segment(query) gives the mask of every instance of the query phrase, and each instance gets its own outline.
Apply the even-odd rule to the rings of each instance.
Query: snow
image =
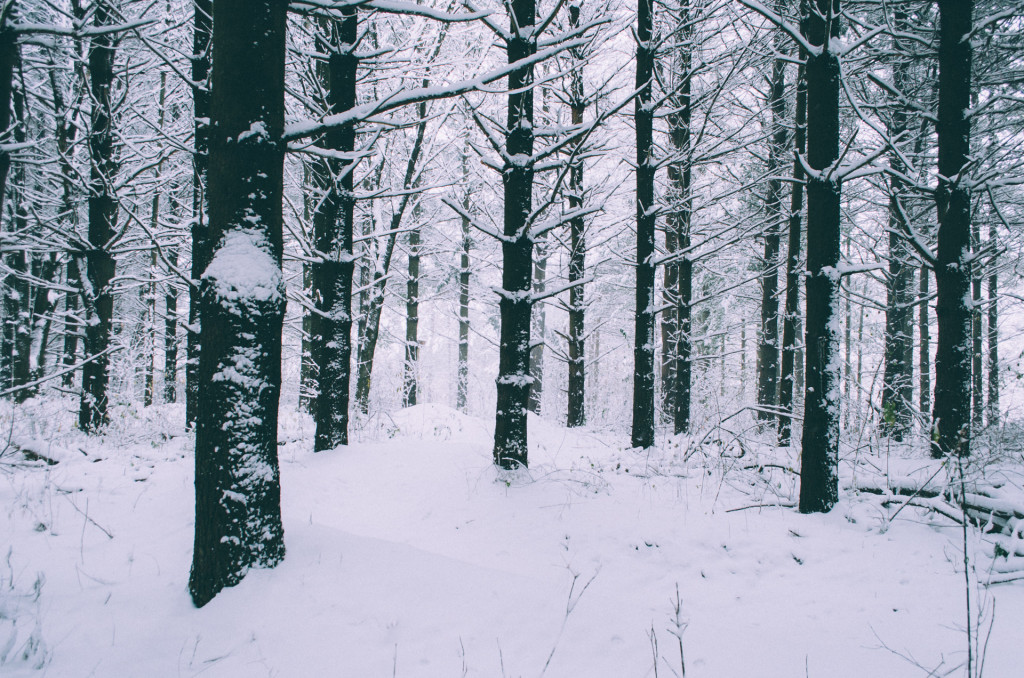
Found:
[[[795,495],[793,474],[763,464],[796,465],[788,450],[740,450],[724,441],[672,438],[647,453],[629,450],[625,437],[585,429],[569,430],[531,415],[530,471],[500,476],[490,461],[493,424],[432,403],[381,415],[354,437],[361,442],[326,453],[312,454],[312,422],[303,415],[282,411],[281,485],[288,557],[276,569],[254,571],[198,611],[185,592],[193,538],[193,461],[181,406],[115,409],[106,438],[88,438],[72,428],[72,401],[32,401],[14,413],[5,405],[0,417],[23,440],[46,445],[57,463],[28,462],[8,451],[0,460],[0,540],[0,612],[0,673],[4,676],[470,676],[654,676],[651,633],[656,637],[661,677],[680,671],[676,630],[680,627],[688,677],[925,676],[899,652],[928,667],[953,667],[964,658],[962,553],[959,527],[908,507],[893,521],[877,495],[843,492],[839,505],[827,515],[802,515],[781,506]],[[971,592],[998,608],[985,663],[985,676],[1017,676],[1023,655],[1018,632],[1024,625],[1024,582]],[[843,484],[886,485],[871,465],[890,469],[892,479],[925,481],[937,467],[913,449],[842,466]],[[969,552],[980,570],[991,562],[991,544],[972,533]],[[677,588],[682,603],[678,628],[673,605]]]
[[[270,252],[264,236],[259,230],[235,229],[227,232],[202,277],[211,281],[220,299],[226,303],[226,308],[236,308],[237,303],[265,302],[281,300],[284,294],[282,272]]]

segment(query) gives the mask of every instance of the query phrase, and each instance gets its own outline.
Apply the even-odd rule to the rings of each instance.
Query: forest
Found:
[[[1024,128],[1024,0],[0,0],[0,535],[0,671],[3,675],[432,676],[1015,676],[1024,657]]]

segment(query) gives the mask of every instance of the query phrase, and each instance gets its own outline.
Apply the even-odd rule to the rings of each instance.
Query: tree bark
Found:
[[[913,334],[912,327],[911,293],[912,273],[911,252],[904,235],[908,231],[903,200],[906,189],[900,175],[908,171],[898,152],[890,151],[889,164],[893,172],[889,176],[888,255],[884,376],[881,402],[882,414],[881,431],[896,441],[901,441],[910,429],[913,392],[912,357]],[[907,114],[902,102],[894,102],[888,121],[888,136],[897,144],[908,131]],[[898,46],[899,38],[894,38],[893,86],[897,91],[904,92],[908,83],[908,64]],[[906,13],[897,8],[894,22],[897,32],[902,33],[908,30]]]
[[[459,277],[459,332],[456,407],[460,412],[466,412],[468,401],[469,353],[469,342],[470,320],[469,313],[471,268],[470,253],[472,244],[470,220],[464,216],[461,221],[462,234]],[[463,178],[468,184],[468,154],[464,151],[462,156]],[[467,185],[463,198],[463,210],[468,214],[469,206],[469,189]]]
[[[979,432],[984,426],[984,404],[983,343],[982,296],[982,273],[979,261],[973,261],[972,266],[971,294],[972,304],[971,308],[972,366],[972,432]],[[971,225],[971,252],[976,254],[980,248],[980,229],[978,223],[974,221]]]
[[[767,165],[768,180],[765,202],[765,215],[763,272],[760,280],[762,293],[761,316],[758,351],[758,404],[766,408],[774,408],[778,402],[779,362],[779,324],[778,273],[781,238],[782,206],[782,159],[785,149],[787,132],[784,124],[786,113],[785,88],[785,61],[781,58],[776,58],[773,63],[768,102],[771,116],[768,160]],[[769,410],[758,410],[758,418],[771,421],[774,417]],[[775,50],[781,53],[783,36],[776,31]]]
[[[528,466],[527,411],[530,383],[531,282],[533,263],[533,241],[529,232],[534,174],[533,160],[534,130],[533,66],[518,67],[509,74],[506,133],[506,159],[502,175],[504,198],[502,253],[502,286],[499,303],[501,321],[497,386],[496,420],[493,453],[494,463],[505,470]],[[536,37],[521,34],[518,28],[535,26],[536,0],[510,0],[510,38],[507,44],[508,64],[530,57],[536,50]]]
[[[164,380],[163,398],[166,403],[177,403],[178,348],[177,331],[177,311],[178,291],[173,282],[169,280],[165,285],[164,354]],[[173,247],[168,250],[167,258],[171,267],[176,268],[178,263],[178,247]]]
[[[91,249],[86,255],[83,302],[85,314],[85,353],[87,357],[100,356],[83,366],[82,391],[79,414],[79,427],[87,431],[94,431],[107,423],[107,389],[109,377],[109,357],[106,353],[109,346],[112,328],[113,296],[110,285],[115,273],[115,261],[109,249],[116,232],[117,200],[113,192],[117,163],[114,156],[111,88],[113,83],[114,37],[108,34],[92,36],[89,51],[89,74],[92,105],[89,142],[90,162],[91,167],[88,206],[89,219],[88,238]],[[106,2],[97,2],[94,14],[94,25],[101,30],[115,21],[111,6]]]
[[[840,9],[838,0],[808,0],[804,5],[805,35],[811,45],[821,49],[808,55],[806,66],[808,90],[808,166],[816,172],[807,178],[808,209],[807,238],[808,259],[806,329],[806,388],[802,443],[801,479],[799,509],[802,513],[830,511],[838,499],[839,393],[839,344],[837,316],[839,302],[840,212],[841,181],[832,171],[839,153],[839,89],[840,67],[838,57],[830,48],[829,37],[838,37]],[[810,2],[815,3],[817,11],[811,11]]]
[[[325,195],[314,214],[314,240],[318,260],[312,264],[312,294],[317,313],[312,342],[312,354],[318,381],[314,417],[316,427],[314,450],[320,452],[348,444],[351,355],[351,302],[354,267],[353,236],[355,198],[352,161],[331,160],[324,161],[317,178]],[[327,63],[318,65],[318,73],[327,94],[328,114],[336,114],[354,108],[357,100],[358,57],[355,52],[358,30],[357,9],[353,6],[341,9],[341,22],[321,20],[318,48],[329,54]],[[352,154],[355,149],[355,128],[349,126],[328,132],[323,142],[327,149]]]
[[[281,272],[282,228],[284,93],[286,0],[216,0],[213,42],[217,58],[212,71],[211,127],[219,131],[211,137],[209,175],[209,239],[217,246],[202,279],[202,327],[199,383],[202,407],[197,420],[196,455],[196,533],[189,587],[195,606],[202,607],[224,587],[237,584],[252,567],[273,567],[284,558],[277,445],[277,426],[281,376],[281,336],[285,306],[285,289]]]
[[[926,265],[922,265],[919,270],[919,303],[918,316],[919,338],[919,360],[918,365],[919,375],[919,409],[922,416],[929,419],[931,412],[931,359],[930,336],[929,305],[928,299],[930,292],[930,270]]]
[[[544,364],[544,345],[546,329],[546,303],[533,304],[531,315],[531,335],[533,342],[530,351],[529,365],[531,378],[529,391],[528,406],[529,411],[540,416],[542,407]],[[533,291],[535,295],[543,295],[546,288],[546,280],[547,258],[548,254],[546,238],[542,235],[535,244],[535,253],[533,271]]]
[[[939,0],[939,34],[938,179],[936,198],[939,224],[936,275],[938,335],[935,363],[935,395],[933,407],[934,434],[931,454],[936,457],[951,455],[969,456],[970,451],[971,377],[971,314],[970,303],[971,267],[969,259],[971,227],[970,183],[963,174],[969,160],[970,148],[970,103],[972,46],[965,36],[971,32],[973,0]]]
[[[417,380],[419,353],[418,325],[419,321],[419,288],[421,233],[417,222],[409,233],[408,276],[406,294],[406,332],[405,357],[403,371],[403,403],[406,408],[417,404],[418,386]],[[414,219],[418,220],[419,205],[418,202],[413,211]]]
[[[572,286],[569,292],[568,323],[568,362],[567,427],[581,427],[586,422],[585,337],[585,290],[581,282],[585,275],[586,253],[586,224],[583,216],[576,216],[570,222],[570,246],[568,270],[569,282]],[[583,76],[584,55],[581,50],[572,50],[571,54],[575,62],[570,75],[570,85],[569,100],[572,126],[582,125],[586,106]],[[582,209],[584,193],[584,163],[578,157],[574,157],[570,168],[568,199],[570,211]],[[570,31],[579,27],[581,6],[578,0],[569,6]]]
[[[795,117],[793,179],[788,225],[788,247],[786,277],[786,292],[784,312],[779,397],[779,408],[782,413],[778,420],[778,438],[780,446],[789,446],[791,442],[796,376],[799,330],[799,295],[801,275],[801,252],[804,187],[805,173],[798,157],[805,152],[806,139],[807,91],[805,66],[801,63],[798,69]],[[802,62],[807,58],[802,48],[799,54]]]
[[[988,350],[988,421],[990,426],[999,426],[1001,418],[999,400],[1000,389],[999,368],[999,355],[998,346],[999,342],[998,323],[998,270],[994,261],[988,280],[987,298],[988,308],[987,346]],[[994,251],[997,244],[997,230],[995,224],[991,224],[989,231],[989,245]]]
[[[656,224],[655,199],[655,175],[656,161],[654,157],[653,128],[654,4],[652,0],[638,0],[636,68],[635,86],[638,92],[634,104],[634,117],[636,145],[636,217],[637,221],[633,403],[631,442],[633,447],[648,448],[654,445],[654,330],[655,320],[654,297],[655,275],[654,247]]]
[[[211,41],[213,26],[213,0],[193,0],[194,13],[193,32],[193,52],[191,62],[192,91],[194,110],[193,203],[191,271],[191,283],[189,287],[189,321],[187,327],[186,394],[186,426],[194,428],[199,409],[198,372],[200,349],[201,305],[199,282],[210,260],[211,255],[207,223],[208,199],[206,186],[209,161],[209,148]]]
[[[11,29],[17,10],[17,2],[13,1],[4,5],[0,11],[0,140],[7,142],[11,133],[11,108],[12,90],[15,68],[19,60],[19,53],[16,33]],[[0,215],[3,214],[4,201],[8,176],[11,164],[10,151],[0,145]]]
[[[691,241],[690,231],[692,214],[692,169],[691,124],[692,115],[691,78],[693,28],[689,0],[682,0],[678,7],[679,44],[676,48],[674,58],[675,77],[679,79],[678,90],[668,101],[673,112],[668,117],[669,136],[675,161],[669,164],[667,171],[670,188],[671,202],[666,230],[676,247],[678,258],[674,264],[674,284],[670,296],[673,307],[675,334],[672,341],[672,394],[670,398],[674,434],[689,432],[691,409],[692,365],[691,307],[693,276],[693,261],[689,252]]]

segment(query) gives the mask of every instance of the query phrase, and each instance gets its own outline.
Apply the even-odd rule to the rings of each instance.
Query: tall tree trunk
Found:
[[[419,294],[421,232],[418,221],[420,208],[418,202],[413,211],[413,215],[417,222],[409,232],[408,274],[406,296],[406,330],[405,357],[403,371],[403,403],[405,407],[416,406],[418,386],[417,379],[419,352],[418,326],[419,322]]]
[[[984,407],[983,347],[983,327],[981,301],[982,297],[982,273],[979,261],[973,260],[972,265],[971,297],[972,301],[971,312],[972,362],[972,431],[977,432],[983,427]],[[978,223],[974,221],[971,225],[971,247],[972,253],[977,253],[980,249],[980,229]]]
[[[470,220],[464,216],[461,221],[462,233],[459,276],[459,332],[456,407],[460,412],[466,412],[468,401],[469,353],[469,341],[470,321],[469,312],[471,269],[470,252],[472,244],[470,225]],[[464,151],[462,156],[464,180],[468,182],[468,154]],[[469,190],[467,186],[463,198],[463,209],[468,214],[469,206]]]
[[[911,302],[912,266],[910,249],[904,235],[909,229],[903,204],[905,185],[899,175],[905,174],[907,169],[898,152],[890,151],[889,164],[893,171],[889,176],[888,255],[884,376],[882,390],[882,431],[896,441],[902,441],[909,429],[912,419],[911,415],[913,383],[912,366],[912,349],[913,339]],[[908,129],[906,108],[899,102],[894,102],[888,122],[889,137],[897,143],[904,137]],[[894,38],[893,85],[898,92],[904,92],[908,81],[908,64],[899,47],[899,38]],[[908,31],[907,17],[903,9],[896,9],[894,26],[899,34]]]
[[[65,297],[65,331],[63,351],[63,366],[69,367],[75,364],[77,358],[79,337],[82,333],[82,326],[79,322],[77,317],[80,292],[68,292]],[[66,267],[66,285],[72,289],[81,290],[79,259],[76,252],[69,255]],[[65,388],[69,388],[73,385],[74,371],[67,371],[62,378],[62,384]]]
[[[79,177],[71,162],[71,149],[79,130],[65,100],[63,90],[57,79],[57,68],[50,68],[48,75],[52,93],[56,144],[61,180],[61,205],[62,225],[69,233],[78,233],[79,218],[76,194],[80,188]],[[64,338],[62,366],[69,367],[75,364],[81,327],[78,316],[78,307],[81,291],[80,266],[80,251],[70,251],[67,258],[65,279],[67,287],[73,290],[65,293],[63,314]],[[66,388],[72,388],[75,372],[69,370],[62,376],[62,385]],[[80,72],[74,63],[81,50],[80,41],[76,41],[75,55],[70,66],[75,73]],[[76,2],[72,6],[75,18],[79,20],[83,17],[81,5]]]
[[[313,265],[312,293],[318,314],[312,348],[318,381],[314,419],[316,423],[314,451],[325,451],[348,443],[351,354],[351,299],[354,268],[353,235],[355,198],[352,161],[326,160],[322,168],[324,175],[320,176],[324,197],[314,215],[314,237],[318,260]],[[353,6],[342,9],[342,21],[321,20],[318,48],[329,55],[327,65],[318,64],[318,74],[327,93],[328,114],[337,114],[356,106],[358,59],[355,50],[358,34],[357,9]],[[355,149],[355,128],[348,126],[327,133],[324,143],[327,149],[352,154]]]
[[[418,164],[425,138],[427,120],[425,106],[420,106],[420,122],[417,126],[416,138],[407,164],[403,187],[406,192],[392,216],[389,229],[389,234],[379,263],[372,275],[372,281],[363,285],[368,291],[366,302],[361,315],[364,317],[357,359],[358,369],[356,396],[357,406],[364,414],[368,412],[372,371],[385,295],[388,274],[400,226],[411,199],[410,191],[415,183]]]
[[[567,427],[581,427],[586,422],[585,337],[585,290],[581,282],[585,276],[586,238],[586,225],[584,216],[576,216],[570,222],[570,247],[568,269],[569,282],[572,286],[569,292],[568,323],[568,360]],[[570,52],[575,61],[570,76],[569,100],[572,126],[582,125],[586,106],[583,76],[584,55],[581,50],[574,50]],[[570,211],[579,210],[583,207],[584,187],[584,165],[581,159],[574,157],[570,168],[568,201]],[[569,6],[569,22],[571,30],[580,27],[580,0]],[[576,147],[577,154],[582,148]]]
[[[56,253],[50,253],[39,262],[35,276],[42,284],[38,285],[33,299],[32,322],[32,366],[30,380],[35,381],[41,379],[45,373],[49,340],[53,317],[52,312],[55,306],[55,302],[51,294],[51,286],[57,274],[58,266]],[[30,389],[31,394],[37,393],[39,386]]]
[[[213,26],[213,0],[193,0],[194,15],[193,30],[193,52],[191,62],[192,89],[194,113],[193,194],[192,251],[191,258],[191,282],[189,290],[189,321],[187,329],[186,391],[186,425],[190,428],[194,427],[199,412],[198,369],[199,365],[201,321],[200,312],[201,304],[199,282],[210,260],[212,245],[209,241],[207,220],[208,198],[206,187],[209,164],[210,121],[210,95],[211,41]]]
[[[782,197],[783,187],[781,176],[786,143],[785,61],[781,57],[774,59],[768,101],[771,115],[769,149],[767,168],[768,177],[765,204],[765,216],[763,272],[760,280],[762,296],[758,356],[758,405],[768,409],[758,410],[759,419],[770,420],[775,417],[770,413],[778,404],[779,356],[779,319],[778,276],[782,220]],[[776,30],[775,48],[781,54],[783,36]]]
[[[11,110],[12,88],[15,69],[19,59],[19,52],[17,44],[17,34],[11,28],[16,16],[18,2],[13,1],[4,4],[0,10],[0,141],[9,143],[11,120]],[[11,164],[10,152],[4,145],[0,145],[0,215],[3,214],[4,201],[8,176]]]
[[[531,316],[531,335],[533,342],[530,351],[529,365],[531,378],[529,391],[528,406],[529,411],[540,416],[543,394],[544,356],[546,325],[546,305],[542,302],[533,305]],[[546,287],[546,275],[548,251],[548,247],[545,236],[541,236],[535,244],[535,258],[533,270],[533,291],[535,295],[539,296],[544,294]]]
[[[111,241],[116,234],[117,202],[113,189],[117,165],[114,155],[111,89],[113,81],[114,37],[108,33],[92,36],[89,51],[90,94],[92,102],[89,144],[91,171],[88,205],[89,219],[88,238],[91,248],[86,257],[83,302],[85,314],[85,353],[87,357],[100,356],[83,366],[83,385],[79,416],[79,427],[87,431],[94,431],[107,422],[107,395],[109,359],[107,353],[112,329],[113,295],[110,285],[115,273],[115,261],[110,251]],[[97,2],[94,15],[94,25],[100,30],[115,22],[115,17],[109,2]]]
[[[839,90],[840,66],[838,56],[831,50],[830,37],[839,37],[840,0],[807,0],[804,4],[805,35],[809,43],[821,50],[808,55],[806,66],[808,89],[808,165],[814,172],[807,180],[808,213],[807,234],[808,269],[806,301],[806,391],[802,441],[801,476],[799,510],[804,513],[829,511],[838,499],[839,396],[839,340],[835,318],[839,303],[839,278],[837,274],[840,252],[840,178],[827,172],[839,156]]]
[[[12,350],[12,385],[23,389],[15,392],[15,401],[23,402],[32,394],[24,387],[31,379],[32,309],[32,301],[36,286],[31,282],[36,264],[26,244],[19,247],[12,258],[13,284],[17,297],[15,306],[18,312],[11,320],[14,324]],[[27,179],[24,164],[20,163],[14,167],[13,183],[13,202],[12,206],[14,233],[23,236],[28,235]],[[12,96],[15,114],[14,141],[18,145],[26,143],[27,123],[25,105],[25,94],[20,86],[15,86]]]
[[[672,384],[673,392],[671,397],[673,429],[675,434],[687,433],[689,429],[691,411],[692,353],[691,310],[693,275],[693,261],[689,252],[691,241],[690,231],[692,214],[692,173],[691,122],[692,117],[691,82],[693,23],[691,19],[689,0],[681,0],[678,9],[679,43],[675,50],[673,66],[679,89],[668,99],[672,112],[668,118],[669,136],[675,161],[670,164],[667,171],[672,201],[666,230],[676,244],[678,258],[675,264],[674,286],[671,296],[674,307],[675,333],[673,339]]]
[[[281,267],[283,243],[282,227],[284,95],[286,0],[216,0],[213,42],[217,57],[212,76],[211,126],[220,132],[211,138],[209,176],[210,241],[216,244],[202,281],[200,390],[203,406],[197,420],[196,455],[196,533],[189,588],[195,605],[201,608],[224,587],[238,583],[252,567],[273,567],[284,558],[277,445],[277,428],[281,375],[281,336],[285,307],[285,290]]]
[[[504,203],[502,253],[502,287],[499,303],[501,321],[497,386],[496,419],[493,454],[495,464],[506,469],[528,466],[527,414],[530,380],[531,283],[533,263],[533,240],[529,232],[534,174],[533,162],[534,130],[533,66],[517,67],[509,74],[506,134],[506,160],[503,170]],[[535,25],[536,0],[510,0],[510,38],[507,44],[508,64],[530,57],[536,50],[535,38],[520,33]],[[525,162],[511,162],[512,158],[524,158]]]
[[[930,294],[929,285],[931,272],[927,265],[923,264],[919,270],[919,300],[918,317],[919,339],[919,360],[918,364],[919,378],[919,409],[922,416],[926,418],[930,417],[931,411],[931,359],[930,336],[929,305],[928,298]]]
[[[966,456],[970,453],[971,375],[971,313],[970,304],[971,266],[970,262],[971,200],[968,177],[964,175],[970,152],[970,103],[972,46],[968,36],[972,26],[973,0],[939,0],[939,34],[938,179],[936,198],[939,219],[936,276],[938,336],[935,364],[935,395],[933,407],[933,419],[937,435],[933,436],[932,454],[937,458],[950,454]]]
[[[656,226],[655,200],[655,178],[656,160],[654,156],[653,129],[653,72],[655,46],[653,40],[654,0],[638,0],[636,68],[635,86],[638,92],[634,105],[634,115],[636,146],[636,215],[637,223],[633,404],[631,442],[633,447],[648,448],[654,445],[654,323],[655,319],[654,298],[655,273],[654,246]]]
[[[299,410],[313,416],[316,399],[317,386],[315,366],[312,354],[312,340],[315,333],[316,313],[304,304],[302,310],[300,381],[298,402]],[[303,203],[303,225],[307,239],[312,240],[313,234],[310,226],[316,202],[316,184],[314,180],[315,164],[319,159],[310,158],[303,161],[303,184],[304,188]],[[302,262],[302,290],[306,301],[312,301],[312,267],[309,262]]]
[[[150,280],[146,294],[147,316],[146,339],[145,378],[144,401],[145,406],[150,406],[154,403],[155,389],[156,330],[157,320],[157,284],[156,279],[158,258],[156,246],[151,250],[150,271]],[[154,186],[151,207],[150,230],[154,234],[158,232],[161,197],[160,184],[162,177],[163,163],[161,159],[154,170]],[[158,105],[157,131],[162,130],[165,118],[166,72],[161,70]]]
[[[998,323],[998,270],[994,260],[988,279],[988,319],[987,337],[988,359],[988,421],[990,426],[999,426],[1001,418],[999,400],[1000,387],[999,372],[999,357],[998,346],[999,342]],[[989,228],[989,245],[994,251],[997,244],[997,230],[994,222]]]
[[[177,368],[178,352],[177,329],[177,311],[178,291],[172,280],[168,280],[165,284],[164,357],[164,381],[163,398],[165,403],[175,403],[177,399]],[[171,268],[176,269],[178,262],[178,247],[170,247],[167,253],[168,262]]]
[[[805,173],[798,156],[793,163],[793,181],[788,222],[788,247],[786,277],[786,292],[784,312],[779,397],[779,407],[782,414],[778,420],[778,438],[780,446],[790,446],[792,433],[792,420],[796,382],[795,371],[799,364],[797,343],[799,334],[799,293],[802,274],[800,265],[801,259],[802,223]],[[805,152],[807,103],[807,88],[805,67],[802,62],[798,68],[795,118],[795,129],[793,143],[795,154],[799,156]],[[800,60],[805,62],[806,54],[800,49]]]
[[[661,314],[661,330],[662,348],[660,372],[663,417],[668,421],[673,421],[675,409],[674,399],[676,392],[676,360],[678,353],[679,324],[677,320],[677,308],[676,297],[678,290],[679,261],[677,257],[679,252],[678,225],[670,221],[665,227],[665,252],[669,260],[664,264],[663,283],[663,298],[665,307]]]

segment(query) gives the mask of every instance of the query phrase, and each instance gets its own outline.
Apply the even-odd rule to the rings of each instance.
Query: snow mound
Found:
[[[403,409],[391,414],[389,423],[391,427],[389,438],[408,438],[424,440],[462,442],[478,441],[493,434],[493,425],[481,419],[469,416],[449,407],[432,403],[427,403]]]

